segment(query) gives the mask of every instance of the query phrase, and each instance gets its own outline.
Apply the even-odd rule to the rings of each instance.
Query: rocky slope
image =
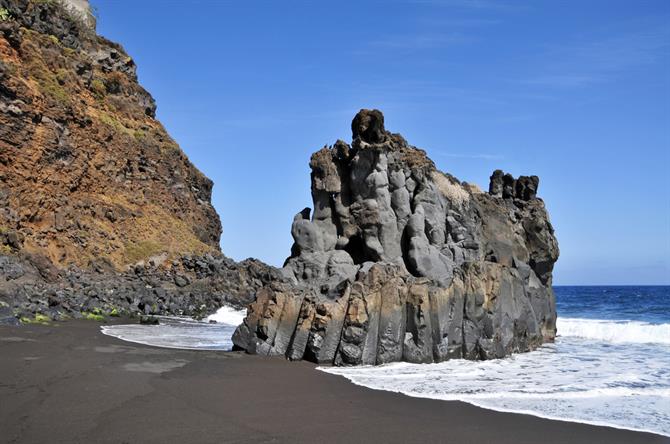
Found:
[[[488,359],[533,349],[556,335],[555,301],[551,286],[553,266],[560,252],[542,200],[536,197],[539,181],[536,176],[517,178],[497,170],[493,173],[488,194],[437,170],[425,153],[408,144],[400,135],[385,131],[383,115],[377,110],[362,110],[352,121],[353,143],[338,142],[313,154],[310,162],[314,214],[307,208],[296,215],[291,229],[295,243],[284,267],[285,282],[275,282],[261,289],[233,338],[236,346],[249,352],[338,365],[379,364],[400,360],[419,363],[441,361],[452,358]]]
[[[251,302],[257,289],[279,278],[276,270],[253,259],[237,263],[219,253],[220,221],[210,202],[212,182],[193,166],[156,118],[154,99],[138,84],[135,63],[122,47],[95,34],[95,20],[86,0],[0,0],[0,323],[34,322],[75,317],[102,318],[109,315],[176,314],[199,316],[213,312],[225,302],[240,307]]]
[[[60,268],[72,265],[87,268],[92,261],[103,259],[119,270],[142,261],[172,259],[182,254],[204,254],[218,251],[221,228],[219,218],[210,202],[212,182],[194,167],[155,117],[156,106],[150,94],[138,84],[135,63],[121,46],[96,35],[86,0],[0,0],[0,242],[4,253],[21,251],[44,255]]]

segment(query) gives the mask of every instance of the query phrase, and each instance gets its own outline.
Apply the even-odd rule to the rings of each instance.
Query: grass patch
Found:
[[[90,312],[82,312],[82,315],[83,319],[101,322],[102,322],[106,321],[104,315]]]
[[[69,106],[70,102],[68,93],[59,84],[56,79],[55,81],[46,83],[40,85],[40,91],[45,95],[50,96],[54,100],[60,104],[64,106]]]
[[[9,21],[12,17],[11,13],[5,8],[0,8],[0,21]]]
[[[106,94],[106,88],[103,82],[99,79],[95,79],[90,83],[90,88],[96,98],[100,100],[104,99],[104,98]],[[101,119],[102,121],[102,116]]]
[[[65,85],[68,81],[70,77],[69,71],[65,69],[61,68],[56,73],[56,79],[60,86],[61,85]]]
[[[51,319],[47,316],[39,313],[35,313],[34,318],[25,317],[21,317],[19,321],[23,324],[40,325],[49,325]]]
[[[51,71],[42,58],[42,54],[36,45],[32,42],[28,42],[22,46],[27,55],[27,61],[26,66],[30,77],[36,82],[38,89],[42,95],[65,107],[70,106],[70,96],[60,83],[58,78],[64,79],[67,73],[60,72],[57,74]]]
[[[155,242],[148,240],[147,240],[126,244],[125,251],[125,258],[131,263],[135,263],[160,253],[165,249],[162,246]]]
[[[46,323],[50,322],[50,318],[48,316],[38,313],[36,314],[35,315],[35,321],[39,323]]]
[[[134,131],[123,124],[123,122],[113,115],[105,112],[99,112],[99,120],[104,124],[110,127],[116,131],[116,132],[123,133],[127,135],[132,136]]]

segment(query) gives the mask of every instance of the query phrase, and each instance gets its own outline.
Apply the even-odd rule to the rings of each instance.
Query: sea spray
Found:
[[[218,323],[222,323],[235,326],[240,325],[243,321],[246,314],[246,309],[242,310],[227,306],[222,306],[213,314],[208,316],[205,320],[206,322],[214,321]]]
[[[134,324],[105,326],[101,327],[102,333],[111,336],[127,341],[141,344],[167,348],[202,350],[214,350],[227,351],[231,350],[233,345],[231,339],[233,332],[246,314],[246,310],[237,310],[231,307],[224,306],[203,321],[198,321],[190,318],[180,317],[160,317],[160,325],[148,325]]]

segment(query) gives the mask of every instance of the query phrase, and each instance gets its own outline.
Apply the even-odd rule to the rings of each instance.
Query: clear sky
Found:
[[[491,1],[487,0],[352,2],[92,0],[99,12],[98,33],[122,44],[138,64],[140,82],[155,96],[159,118],[197,167],[214,181],[213,203],[223,222],[222,249],[232,259],[254,257],[280,266],[291,247],[290,224],[295,213],[311,204],[308,161],[312,152],[339,139],[351,140],[350,121],[359,108],[378,108],[385,113],[387,129],[403,134],[409,142],[426,150],[439,168],[485,189],[493,169],[541,176],[539,195],[546,201],[562,252],[554,274],[556,284],[670,284],[670,1]]]

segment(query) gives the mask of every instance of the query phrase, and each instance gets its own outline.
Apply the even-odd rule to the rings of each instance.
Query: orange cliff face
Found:
[[[61,267],[71,265],[86,266],[93,260],[106,259],[118,269],[157,256],[168,258],[183,254],[199,254],[219,250],[221,222],[211,203],[212,182],[193,165],[155,117],[155,104],[151,96],[138,84],[135,64],[121,46],[95,34],[92,22],[64,3],[45,1],[0,0],[0,243],[1,253],[22,251],[44,254]]]

